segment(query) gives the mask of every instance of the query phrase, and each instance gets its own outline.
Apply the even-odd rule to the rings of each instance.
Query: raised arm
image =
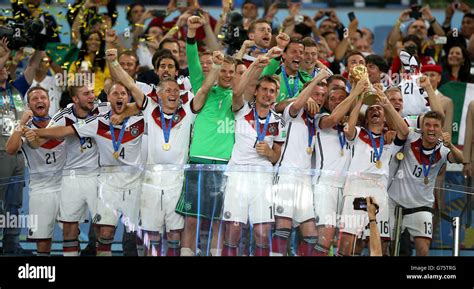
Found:
[[[384,109],[386,118],[389,125],[391,127],[397,131],[397,135],[398,139],[402,140],[406,139],[409,133],[409,129],[406,123],[400,115],[395,109],[383,92],[380,89],[376,88],[377,94],[379,98],[380,103]]]
[[[207,99],[207,97],[217,78],[221,67],[224,60],[224,54],[219,51],[214,51],[212,56],[213,64],[210,72],[206,76],[202,85],[199,89],[196,95],[192,101],[192,110],[196,112],[200,111],[204,105]]]
[[[211,51],[220,50],[224,47],[220,44],[213,29],[212,28],[209,14],[205,11],[202,16],[203,16],[204,24],[203,22],[203,27],[205,34],[204,42],[206,45]]]
[[[24,76],[28,84],[31,85],[33,81],[34,77],[37,67],[39,67],[41,60],[45,55],[45,52],[40,50],[36,49],[32,56],[30,58],[28,62],[28,66],[26,68],[24,72]]]
[[[122,68],[117,60],[117,49],[108,49],[106,52],[106,58],[109,68],[112,79],[121,83],[131,92],[132,96],[136,102],[139,107],[143,107],[144,98],[145,96],[141,90],[136,84],[133,78]]]
[[[234,87],[233,91],[232,108],[233,111],[236,111],[241,108],[244,104],[244,100],[249,101],[253,95],[255,91],[259,76],[264,68],[269,62],[269,58],[266,56],[260,55],[250,66],[244,73],[237,83]],[[279,49],[277,48],[271,48],[274,49]]]
[[[198,50],[195,37],[197,29],[203,25],[203,19],[197,16],[192,16],[188,18],[187,23],[188,30],[187,34],[186,47],[186,55],[188,63],[190,81],[192,86],[193,92],[197,93],[202,84],[204,77],[201,64],[199,58]]]
[[[427,76],[424,76],[420,77],[420,87],[421,87],[426,90],[428,97],[430,105],[432,111],[435,111],[439,113],[444,116],[445,116],[443,107],[442,107],[440,98],[436,93],[431,84]]]
[[[23,114],[18,126],[15,129],[12,135],[9,137],[5,146],[5,150],[8,154],[13,155],[17,153],[20,149],[22,144],[22,139],[21,139],[24,132],[24,127],[29,120],[31,117],[32,119],[33,114],[31,110],[26,110]]]
[[[451,140],[451,136],[452,135],[447,132],[443,132],[442,135],[443,144],[449,149],[450,149],[450,153],[448,156],[448,160],[452,163],[463,163],[463,155],[462,151],[458,149],[455,145],[453,145]]]
[[[356,85],[354,89],[352,89],[348,97],[343,101],[333,110],[329,116],[321,118],[319,125],[320,128],[323,129],[331,128],[332,127],[341,121],[355,103],[360,95],[367,89],[369,85],[368,81],[360,80]]]
[[[347,139],[353,141],[356,135],[356,128],[357,122],[359,115],[363,102],[364,97],[358,97],[356,103],[350,115],[348,120],[347,125],[344,129],[344,132]]]
[[[323,80],[329,77],[330,73],[326,70],[321,70],[315,78],[311,80],[310,84],[300,93],[290,108],[290,116],[295,117],[297,116],[301,109],[303,109],[308,100],[313,92],[315,86]]]

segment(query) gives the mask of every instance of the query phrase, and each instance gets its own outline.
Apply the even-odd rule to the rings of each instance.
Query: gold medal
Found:
[[[308,154],[312,154],[313,150],[311,147],[307,147],[306,151],[307,151]]]
[[[400,152],[396,154],[396,158],[401,161],[402,159],[403,161],[404,156],[403,152]]]
[[[428,185],[429,181],[428,177],[424,177],[424,184],[427,185]]]
[[[344,151],[342,148],[340,151],[340,156],[344,156]]]
[[[114,158],[117,159],[119,158],[119,152],[117,151],[116,150],[113,154]]]
[[[170,146],[171,147],[169,143],[164,143],[162,147],[163,149],[163,150],[167,151],[170,150]]]
[[[377,167],[375,168],[381,169],[382,167],[382,162],[379,160],[377,160],[375,166]]]

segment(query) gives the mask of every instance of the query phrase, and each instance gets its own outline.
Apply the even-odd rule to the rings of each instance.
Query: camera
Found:
[[[299,24],[303,22],[304,22],[304,16],[302,15],[296,15],[295,14],[294,19],[295,24]]]
[[[447,44],[447,37],[445,36],[439,36],[437,37],[433,37],[434,42],[435,44],[439,44],[442,45]]]
[[[177,0],[176,3],[176,7],[179,8],[183,8],[188,7],[188,1],[186,0]]]
[[[416,20],[421,18],[422,17],[422,13],[420,12],[421,6],[419,5],[412,5],[411,7],[411,11],[409,15],[410,18],[416,19]]]
[[[458,10],[460,8],[461,4],[460,2],[456,1],[452,3],[454,10]]]
[[[39,20],[33,19],[28,20],[23,23],[18,22],[13,19],[8,19],[6,26],[0,26],[0,39],[5,37],[9,41],[8,48],[12,50],[18,50],[23,47],[28,46],[40,50],[45,50],[47,40],[44,34],[40,34],[44,27],[43,23]]]
[[[354,210],[362,210],[367,211],[367,203],[366,198],[362,197],[358,197],[360,198],[355,198],[353,202],[353,206]]]
[[[331,11],[325,11],[324,14],[328,17],[332,16],[331,15]]]
[[[247,40],[247,32],[243,26],[243,16],[237,12],[233,11],[228,14],[227,21],[222,27],[221,34],[222,34],[223,42],[228,45],[228,49],[227,54],[232,55],[235,51],[239,50],[245,40]]]

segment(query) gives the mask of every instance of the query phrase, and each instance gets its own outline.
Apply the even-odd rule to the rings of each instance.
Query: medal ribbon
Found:
[[[160,108],[160,114],[161,120],[165,143],[167,143],[169,142],[170,132],[172,127],[172,123],[174,118],[177,111],[177,110],[174,111],[171,118],[169,122],[169,124],[167,127],[166,120],[163,111],[162,107],[163,108],[161,100],[159,100]]]
[[[252,52],[256,50],[258,50],[263,53],[267,53],[268,51],[268,49],[264,48],[259,48],[255,45],[250,48],[250,52]]]
[[[293,91],[291,91],[289,83],[288,78],[284,65],[281,66],[283,76],[288,93],[290,98],[292,98],[296,95],[298,90],[299,76],[299,72],[297,72],[296,78],[294,84]]]
[[[308,131],[308,148],[310,148],[312,147],[312,143],[313,137],[315,134],[316,129],[314,117],[311,124],[311,122],[308,116],[306,115]]]
[[[115,139],[114,127],[112,123],[110,121],[109,123],[109,127],[111,135],[112,142],[114,150],[114,152],[118,152],[120,148],[125,130],[125,128],[129,118],[128,117],[123,121],[122,125],[117,142]],[[111,115],[111,111],[109,111],[109,119]]]
[[[255,107],[254,109],[254,113],[256,130],[257,134],[257,139],[259,142],[263,141],[267,131],[269,123],[270,115],[272,113],[268,112],[265,122],[264,127],[262,132],[260,132],[260,125],[259,118]]]
[[[45,117],[41,117],[33,116],[32,120],[36,122],[47,121],[51,119],[51,117],[49,116]]]
[[[341,150],[344,150],[344,147],[346,143],[346,140],[343,129],[342,130],[340,125],[337,125],[338,136],[340,145],[341,146]]]
[[[384,140],[384,136],[383,131],[380,138],[380,148],[377,148],[374,137],[373,136],[371,131],[370,130],[366,130],[368,133],[374,150],[374,154],[377,161],[379,161],[381,157],[383,152]]]
[[[420,146],[420,155],[422,166],[423,173],[424,177],[428,177],[428,175],[431,169],[432,165],[434,162],[435,155],[436,149],[437,148],[433,148],[433,151],[431,155],[430,155],[428,167],[427,165],[427,168],[423,159],[423,155],[424,155],[422,146],[421,148]]]

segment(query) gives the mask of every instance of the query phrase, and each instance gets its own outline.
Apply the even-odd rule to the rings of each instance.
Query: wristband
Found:
[[[429,23],[432,24],[436,22],[436,18],[434,16],[432,20],[429,20]]]
[[[212,65],[213,70],[214,69],[220,69],[222,65],[216,65],[214,62]]]
[[[373,219],[369,220],[369,223],[373,223],[371,222],[377,223],[377,220],[376,219]]]
[[[114,67],[120,65],[120,63],[116,60],[115,60],[110,64]]]

